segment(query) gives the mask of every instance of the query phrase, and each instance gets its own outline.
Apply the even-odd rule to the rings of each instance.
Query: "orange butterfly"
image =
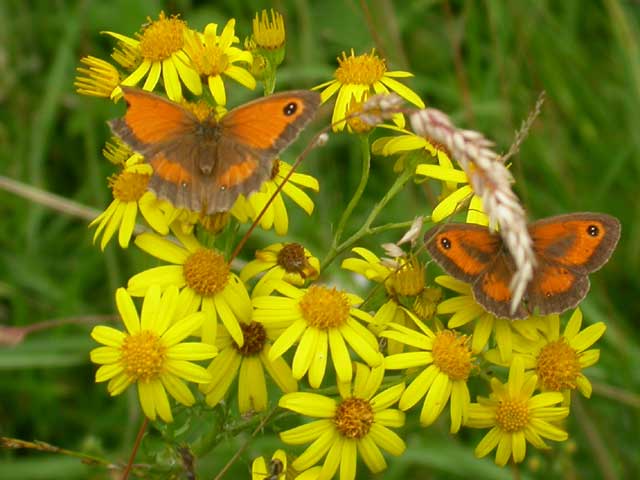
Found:
[[[588,275],[602,267],[610,258],[620,237],[621,228],[619,220],[609,215],[596,213],[574,213],[546,218],[532,223],[528,227],[537,261],[532,278],[527,287],[523,300],[513,314],[510,308],[511,298],[510,283],[516,269],[514,259],[504,246],[499,234],[490,232],[487,227],[471,224],[448,224],[434,227],[425,234],[426,247],[433,259],[448,273],[459,280],[470,283],[475,300],[489,312],[498,317],[513,319],[525,318],[535,312],[541,315],[563,312],[576,306],[586,295],[590,286]]]
[[[302,90],[279,93],[250,102],[231,110],[218,122],[211,116],[202,121],[181,105],[145,91],[121,86],[128,107],[125,117],[109,121],[112,131],[134,150],[144,156],[154,171],[148,186],[159,198],[166,199],[176,206],[207,214],[229,210],[238,196],[256,191],[271,175],[273,159],[294,140],[300,132],[312,119],[320,103],[320,94]]]

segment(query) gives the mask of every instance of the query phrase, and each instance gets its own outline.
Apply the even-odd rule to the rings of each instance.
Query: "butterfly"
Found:
[[[112,131],[135,151],[144,156],[153,169],[148,187],[159,198],[168,200],[176,207],[209,214],[229,210],[240,194],[247,195],[259,189],[263,182],[271,176],[273,161],[279,153],[295,140],[302,129],[312,120],[320,103],[320,94],[303,90],[290,91],[267,96],[232,109],[218,121],[212,114],[202,120],[184,106],[143,90],[122,87],[127,109],[125,116],[108,122]]]
[[[470,283],[475,300],[487,311],[500,318],[521,319],[535,313],[542,315],[561,313],[576,306],[586,295],[590,286],[588,275],[602,267],[609,260],[620,238],[621,227],[618,219],[609,215],[597,213],[574,213],[551,217],[534,222],[528,225],[536,261],[532,278],[527,286],[523,299],[513,313],[510,307],[511,300],[510,281],[516,270],[515,261],[504,245],[501,236],[480,225],[455,223],[432,227],[425,235],[426,248],[435,262],[454,278]]]

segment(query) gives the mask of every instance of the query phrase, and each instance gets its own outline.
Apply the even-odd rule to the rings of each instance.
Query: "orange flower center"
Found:
[[[458,336],[452,331],[448,330],[444,330],[437,333],[433,343],[432,352],[434,364],[452,380],[460,380],[465,381],[468,379],[473,363],[472,353],[469,344],[469,337],[465,335]]]
[[[384,61],[376,56],[374,50],[369,54],[363,54],[356,57],[352,48],[350,57],[343,51],[342,56],[337,58],[339,65],[335,73],[336,79],[342,84],[349,84],[372,85],[380,80],[386,72],[386,66]]]
[[[180,50],[184,44],[184,34],[187,24],[176,16],[167,19],[164,12],[160,12],[159,17],[157,21],[152,21],[144,30],[141,36],[140,43],[140,49],[142,57],[152,62],[158,62],[170,58],[172,54]]]
[[[147,381],[154,379],[161,373],[164,361],[166,351],[166,347],[162,345],[160,337],[151,331],[145,330],[137,334],[125,337],[121,350],[121,359],[125,373],[136,380]]]
[[[550,343],[543,347],[538,355],[536,365],[536,372],[544,389],[554,391],[559,391],[567,389],[575,389],[577,386],[576,381],[581,372],[581,368],[579,360],[579,354],[567,343],[565,338],[563,337],[558,340]]]
[[[238,347],[237,344],[234,344],[240,354],[247,357],[257,355],[263,351],[267,338],[266,332],[263,325],[257,322],[251,322],[249,325],[242,322],[239,322],[243,334],[244,342],[243,347]]]
[[[185,262],[183,267],[183,271],[187,286],[193,289],[198,295],[205,296],[211,296],[223,290],[228,283],[230,268],[222,254],[213,250],[201,248],[189,256]]]
[[[421,293],[425,287],[425,272],[424,267],[416,258],[412,258],[393,273],[392,280],[393,288],[397,294],[405,296],[415,296]]]
[[[226,71],[230,63],[229,57],[222,47],[218,45],[217,38],[215,35],[205,35],[204,39],[196,32],[188,32],[186,40],[185,51],[191,59],[195,70],[201,75],[206,77],[211,76],[217,76]]]
[[[374,414],[373,409],[369,401],[358,398],[349,398],[341,402],[337,408],[333,421],[338,431],[345,437],[352,439],[360,439],[366,436],[369,432],[371,427],[374,422]]]
[[[324,286],[312,285],[298,303],[303,317],[309,325],[321,329],[335,328],[344,324],[349,319],[350,305],[349,300],[345,293],[339,291],[334,288],[330,289]]]
[[[511,433],[520,431],[528,425],[529,419],[529,410],[526,400],[512,399],[506,399],[500,401],[496,410],[496,423],[504,432]]]
[[[126,203],[138,201],[147,190],[150,175],[143,174],[127,171],[120,172],[122,173],[111,176],[108,181],[110,187],[111,187],[114,198]]]

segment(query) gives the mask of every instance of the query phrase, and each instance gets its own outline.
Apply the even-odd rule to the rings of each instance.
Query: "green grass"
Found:
[[[600,343],[601,361],[587,373],[595,385],[593,398],[575,400],[567,426],[571,439],[549,452],[531,451],[521,470],[523,478],[634,478],[640,471],[637,437],[640,421],[639,333],[640,193],[640,9],[635,1],[460,1],[368,2],[369,22],[359,2],[277,1],[287,20],[287,59],[279,74],[278,89],[310,87],[330,78],[341,50],[369,51],[374,46],[387,57],[389,68],[416,73],[408,83],[432,106],[446,111],[461,126],[479,130],[496,141],[498,151],[506,151],[541,90],[546,90],[545,106],[513,164],[517,191],[532,219],[574,211],[599,211],[616,215],[623,224],[622,239],[609,265],[592,276],[592,290],[583,306],[587,324],[604,320],[609,328]],[[101,3],[86,1],[30,2],[0,1],[0,174],[101,210],[108,204],[110,194],[104,183],[112,168],[99,153],[109,133],[105,121],[122,113],[122,106],[75,95],[72,84],[79,57],[89,54],[107,59],[111,44],[102,29],[132,34],[148,16],[155,17],[159,11],[180,12],[193,28],[235,17],[241,38],[249,32],[249,21],[263,2],[118,1]],[[115,462],[127,459],[140,421],[135,395],[109,398],[103,385],[93,384],[94,367],[89,364],[91,320],[33,333],[18,347],[0,346],[0,433],[5,436],[44,441],[59,447],[96,454]],[[52,319],[112,314],[114,289],[152,262],[135,249],[123,251],[112,241],[103,255],[92,243],[86,221],[47,208],[0,190],[0,325],[24,326]],[[326,147],[313,153],[302,169],[321,179],[314,217],[294,214],[290,235],[321,256],[331,241],[331,230],[360,177],[357,141],[345,135],[334,135]],[[479,433],[471,430],[451,438],[444,420],[429,429],[406,426],[407,454],[392,461],[384,478],[509,478],[513,475],[471,455]],[[108,478],[106,469],[85,466],[70,457],[32,451],[4,449],[0,463],[4,479]],[[394,179],[390,159],[373,158],[370,184],[352,220],[354,229]],[[383,212],[382,221],[404,221],[433,208],[422,189],[413,186]],[[203,478],[212,478],[244,440],[230,438],[198,462]],[[251,446],[229,475],[248,475],[251,456],[276,448],[275,436],[269,435]],[[275,239],[273,234],[258,233],[248,246],[257,247]],[[362,244],[373,248],[396,237],[390,234],[368,239]],[[151,440],[141,454],[163,459]],[[334,266],[325,279],[340,275]],[[231,105],[250,97],[231,98]]]

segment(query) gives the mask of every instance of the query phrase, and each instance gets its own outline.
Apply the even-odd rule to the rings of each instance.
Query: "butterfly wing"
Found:
[[[215,144],[204,142],[198,136],[198,132],[202,131],[203,125],[192,113],[178,104],[162,97],[142,90],[126,87],[122,87],[127,105],[127,110],[124,117],[109,121],[112,131],[134,150],[144,156],[154,170],[148,186],[159,198],[169,199],[177,208],[186,207],[195,211],[200,210],[202,194],[201,190],[207,183],[198,165],[200,159],[215,156]]]
[[[538,309],[539,314],[561,313],[576,306],[587,294],[590,284],[588,275],[602,267],[610,258],[619,240],[621,229],[620,222],[614,217],[604,214],[584,212],[551,217],[532,223],[529,227],[538,264],[534,271],[534,275],[527,289],[526,296],[529,307]]]
[[[499,317],[508,318],[525,318],[528,313],[521,304],[514,313],[510,312],[511,292],[509,288],[510,282],[515,270],[515,264],[512,258],[504,248],[501,237],[497,234],[491,233],[488,228],[478,225],[453,223],[432,228],[425,236],[426,247],[432,257],[444,270],[455,278],[471,284],[473,295],[477,302],[487,311]]]
[[[111,120],[109,124],[113,132],[118,136],[134,150],[147,158],[151,158],[157,153],[166,149],[186,136],[192,135],[199,123],[195,116],[183,107],[160,96],[141,90],[128,87],[121,87],[127,104],[127,110],[124,117]]]
[[[124,117],[110,122],[113,132],[144,157],[153,168],[154,173],[148,186],[158,197],[168,199],[177,207],[183,207],[208,214],[230,209],[239,194],[248,194],[258,189],[271,173],[273,159],[296,138],[300,131],[312,118],[320,103],[319,93],[307,91],[292,91],[274,95],[251,102],[232,110],[217,124],[209,120],[201,121],[180,105],[145,91],[122,86],[128,108]]]
[[[220,134],[217,146],[217,160],[213,172],[216,187],[208,190],[206,200],[208,213],[229,209],[239,194],[247,195],[257,190],[271,176],[273,161],[279,153],[295,140],[301,131],[312,119],[320,103],[320,95],[315,92],[301,90],[279,93],[247,103],[231,111],[220,120]]]

